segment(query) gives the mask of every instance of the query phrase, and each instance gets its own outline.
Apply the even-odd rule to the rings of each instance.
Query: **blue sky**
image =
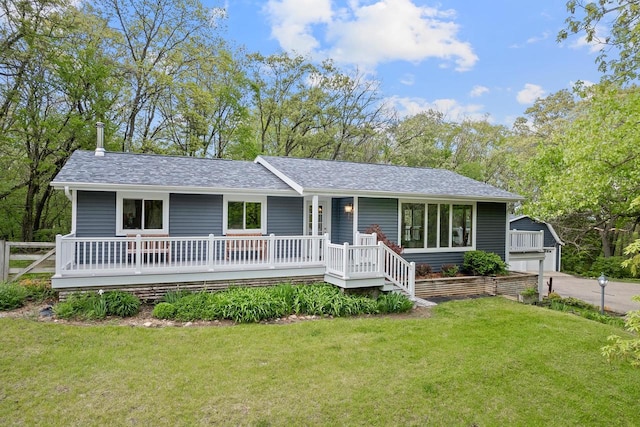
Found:
[[[431,108],[444,112],[448,119],[479,118],[487,115],[492,123],[510,126],[536,99],[571,86],[575,81],[598,82],[600,75],[594,62],[596,49],[575,36],[560,44],[555,40],[567,17],[564,0],[443,0],[439,2],[426,0],[349,0],[343,1],[321,0],[227,0],[226,38],[252,51],[267,55],[285,50],[307,55],[318,60],[329,57],[346,70],[354,66],[381,82],[382,95],[401,115],[410,115]]]

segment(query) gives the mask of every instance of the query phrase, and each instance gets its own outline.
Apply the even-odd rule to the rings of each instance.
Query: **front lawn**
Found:
[[[640,370],[621,363],[607,364],[600,351],[610,333],[622,334],[622,330],[571,315],[519,304],[496,297],[445,303],[434,308],[431,318],[379,317],[309,321],[283,325],[250,324],[229,327],[139,328],[120,326],[79,326],[1,318],[0,326],[0,425],[410,425],[640,425]]]

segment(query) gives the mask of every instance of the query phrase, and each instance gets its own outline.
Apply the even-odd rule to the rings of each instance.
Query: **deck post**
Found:
[[[268,263],[270,268],[273,269],[275,268],[275,257],[276,241],[275,237],[276,237],[274,233],[269,234],[268,247]]]
[[[55,255],[56,253],[55,260],[55,273],[53,273],[57,276],[61,276],[62,274],[62,260],[63,256],[62,243],[62,235],[58,234],[56,236],[55,246],[56,250]]]
[[[142,246],[141,235],[137,234],[135,239],[136,245],[136,251],[135,253],[136,255],[135,274],[141,274],[142,258]]]
[[[377,247],[378,245],[378,266],[377,268],[379,276],[384,277],[385,269],[384,247],[384,243],[382,242],[378,242]]]
[[[349,277],[349,261],[348,263],[349,257],[348,255],[349,251],[349,243],[345,242],[343,246],[343,279],[348,279]]]
[[[410,268],[409,269],[409,278],[408,282],[409,292],[411,296],[411,297],[415,297],[415,261],[414,263],[413,261],[409,263]]]
[[[4,240],[0,240],[0,281],[2,282],[6,282],[8,277],[8,271],[6,271],[5,264],[5,251],[6,253],[5,246],[5,242]]]
[[[324,233],[323,238],[324,236],[323,251],[323,263],[325,267],[327,266],[329,253],[329,244],[331,243],[329,238],[329,234],[328,233]]]
[[[214,269],[214,249],[215,243],[213,234],[209,234],[208,243],[208,267],[209,271],[213,271]]]
[[[538,283],[538,287],[539,301],[543,301],[544,280],[544,259],[540,259],[539,262]]]

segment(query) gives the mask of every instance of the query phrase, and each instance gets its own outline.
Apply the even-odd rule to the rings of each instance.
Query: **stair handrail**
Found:
[[[383,271],[384,277],[392,283],[406,292],[412,297],[415,297],[415,262],[410,262],[406,260],[382,242],[377,243],[381,249],[381,257],[383,258],[380,263],[383,267]]]

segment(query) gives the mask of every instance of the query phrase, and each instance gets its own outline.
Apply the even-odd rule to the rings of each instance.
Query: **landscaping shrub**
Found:
[[[378,297],[377,302],[377,309],[379,313],[387,314],[388,313],[401,313],[409,311],[413,308],[413,303],[405,296],[401,294],[392,292],[391,293],[383,294]]]
[[[459,270],[458,266],[454,264],[443,264],[441,267],[441,273],[443,277],[454,277],[458,274]]]
[[[624,325],[625,329],[635,335],[632,339],[624,339],[620,336],[614,335],[608,337],[609,345],[602,347],[602,354],[606,357],[609,362],[616,358],[628,361],[632,366],[640,367],[640,339],[637,334],[640,334],[640,310],[633,310],[628,312],[625,318]],[[635,296],[631,298],[635,301],[640,302],[640,296]]]
[[[18,284],[12,283],[0,283],[0,310],[11,310],[17,308],[22,307],[28,295],[27,289],[22,286]]]
[[[470,251],[465,253],[463,263],[463,270],[473,275],[481,276],[485,276],[505,274],[507,271],[507,265],[497,254],[478,250],[479,251]]]
[[[606,314],[601,314],[599,308],[584,301],[572,297],[562,298],[556,293],[552,292],[548,297],[544,299],[541,305],[556,311],[567,312],[592,320],[602,323],[622,327],[624,326],[624,320],[619,317]]]
[[[203,292],[185,295],[172,304],[165,302],[157,304],[153,312],[154,317],[182,321],[227,319],[239,323],[257,322],[287,316],[294,313],[302,315],[337,316],[345,316],[365,314],[405,312],[413,307],[413,303],[401,294],[384,294],[375,299],[364,296],[346,295],[339,288],[326,284],[293,286],[287,283],[273,287],[255,288],[244,288],[240,287],[212,293]]]
[[[610,258],[598,257],[593,263],[588,273],[589,276],[597,277],[604,273],[608,278],[628,278],[632,277],[630,269],[622,266],[623,261],[627,258],[623,257],[615,256]]]
[[[173,319],[176,313],[176,309],[173,304],[166,302],[160,302],[153,308],[152,316],[159,319]]]
[[[178,289],[178,290],[166,292],[162,299],[163,302],[166,302],[172,304],[176,302],[184,296],[192,294],[193,293],[187,290],[182,290]]]
[[[416,265],[415,269],[417,277],[418,276],[427,276],[433,272],[433,270],[430,264],[425,263],[421,263]]]
[[[138,313],[140,308],[140,300],[134,295],[130,293],[121,291],[111,291],[109,292],[105,292],[102,296],[106,304],[106,314],[122,317],[129,317]]]
[[[57,292],[51,288],[51,284],[48,280],[44,280],[24,279],[18,283],[27,290],[27,299],[35,302],[40,303],[49,300],[57,299]]]
[[[57,317],[65,319],[72,319],[89,320],[104,319],[106,316],[111,315],[122,317],[128,317],[138,313],[140,306],[140,300],[134,295],[126,292],[118,291],[109,291],[107,292],[100,292],[72,293],[66,300],[55,305],[53,309]]]

